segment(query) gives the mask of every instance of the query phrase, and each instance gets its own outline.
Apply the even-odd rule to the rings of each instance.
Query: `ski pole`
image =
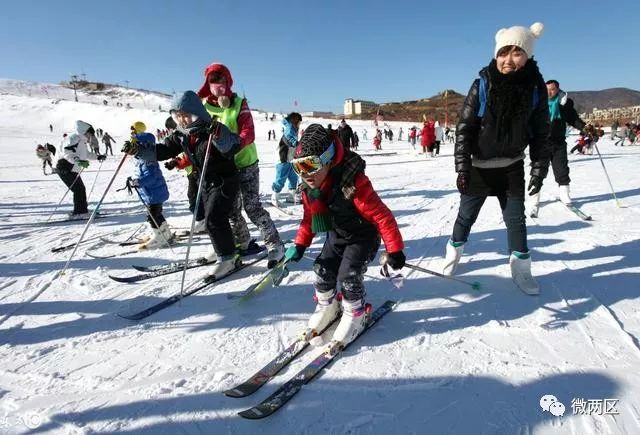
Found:
[[[100,173],[104,160],[102,160],[99,165],[98,170],[93,182],[92,186],[88,195],[87,196],[87,201],[88,203],[91,196],[93,191],[96,184],[97,179]]]
[[[461,283],[469,286],[475,290],[480,290],[481,285],[478,281],[471,282],[457,278],[452,276],[448,276],[438,272],[407,263],[406,262],[404,267],[414,270],[433,275],[442,278],[447,279]]]
[[[58,273],[54,279],[61,275],[65,273],[71,261],[75,255],[80,244],[85,236],[99,209],[114,181],[125,161],[128,155],[129,154],[125,154],[116,168],[113,175],[106,188],[102,196],[96,205],[84,228],[82,233],[63,269]]]
[[[197,211],[201,200],[202,192],[206,170],[208,165],[212,142],[214,133],[212,131],[209,136],[204,159],[197,192],[194,210]],[[180,295],[184,297],[184,287],[189,260],[197,213],[193,213],[186,253],[185,258],[184,266],[181,278],[180,291]]]
[[[593,145],[597,153],[603,168],[605,174],[607,179],[617,206],[622,209],[622,206],[616,195],[609,176],[602,158],[596,143],[594,141]]]
[[[59,202],[49,216],[45,222],[48,222],[55,213],[59,207],[73,187],[81,175],[85,168],[81,168],[81,169],[72,183],[68,188],[64,194]]]
[[[150,206],[145,203],[138,189],[136,186],[132,186],[136,193],[140,201],[144,206],[156,229],[161,229],[157,222],[150,209]],[[167,239],[162,231],[159,232],[165,243],[172,253],[174,252],[168,239]],[[130,181],[130,177],[127,181],[128,185]]]

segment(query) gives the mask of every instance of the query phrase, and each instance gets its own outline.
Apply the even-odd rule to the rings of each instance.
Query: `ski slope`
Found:
[[[323,246],[319,236],[280,288],[269,288],[242,304],[227,298],[225,294],[245,289],[264,271],[264,263],[137,323],[116,316],[145,307],[179,290],[180,273],[130,285],[117,283],[106,276],[135,274],[130,265],[152,265],[184,257],[185,245],[102,260],[86,257],[85,251],[116,252],[120,247],[92,242],[82,245],[68,273],[38,295],[43,286],[65,263],[70,252],[51,254],[51,248],[77,240],[85,223],[43,224],[66,189],[57,176],[43,176],[34,144],[48,141],[58,145],[63,131],[70,131],[78,118],[111,133],[121,145],[133,121],[143,120],[152,132],[163,125],[167,114],[138,107],[128,110],[85,101],[78,103],[4,89],[0,98],[0,433],[59,434],[220,434],[360,433],[547,434],[635,434],[640,432],[640,309],[638,303],[640,267],[640,147],[615,147],[606,137],[599,145],[623,208],[616,207],[597,156],[569,156],[574,201],[594,219],[585,223],[556,201],[552,174],[544,183],[539,219],[529,221],[529,241],[541,295],[533,298],[520,292],[510,280],[504,223],[496,200],[489,199],[478,218],[458,272],[461,279],[481,282],[481,289],[404,269],[405,285],[398,289],[379,275],[376,262],[365,275],[369,302],[376,306],[391,298],[402,302],[276,414],[260,421],[243,420],[235,414],[263,400],[320,351],[313,347],[254,395],[241,399],[226,398],[221,392],[245,380],[298,336],[312,310],[312,260]],[[456,217],[458,203],[451,144],[444,144],[437,160],[410,152],[407,142],[382,143],[386,155],[375,155],[370,142],[376,129],[369,122],[355,121],[350,124],[359,133],[368,173],[377,191],[396,216],[406,243],[408,262],[427,268],[437,268]],[[93,238],[120,230],[123,239],[145,220],[136,198],[116,191],[133,171],[127,160],[101,210],[127,212],[96,220],[86,237]],[[255,119],[260,162],[262,192],[268,194],[273,180],[277,141],[267,141],[267,130],[281,131],[280,121],[267,121],[256,111]],[[165,215],[173,227],[190,226],[184,174],[163,169],[171,192]],[[97,181],[89,203],[96,204],[121,156],[118,151],[99,171],[95,161],[82,177],[88,190]],[[598,400],[617,399],[616,415],[574,415],[570,404],[574,398]],[[299,219],[268,208],[284,239],[293,239]],[[540,398],[552,394],[567,408],[560,418],[540,409]],[[207,240],[195,241],[192,258],[205,253]],[[187,282],[195,281],[207,271],[197,268],[187,272]],[[72,209],[68,198],[54,219]],[[395,131],[401,124],[406,132],[413,123],[391,123]]]

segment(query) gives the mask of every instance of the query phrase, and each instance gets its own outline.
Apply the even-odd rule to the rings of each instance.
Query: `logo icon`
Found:
[[[553,415],[557,417],[563,416],[565,412],[565,408],[564,404],[559,401],[554,395],[543,395],[540,399],[539,403],[541,408],[544,412],[549,412]]]

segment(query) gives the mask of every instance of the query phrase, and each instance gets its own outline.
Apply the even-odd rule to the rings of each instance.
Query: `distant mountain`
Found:
[[[568,91],[569,97],[573,99],[576,106],[576,110],[580,113],[590,113],[593,108],[602,109],[623,107],[640,105],[640,91],[627,88],[611,88],[598,91]]]

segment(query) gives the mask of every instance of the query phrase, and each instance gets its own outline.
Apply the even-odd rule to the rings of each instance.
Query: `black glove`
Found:
[[[401,269],[404,267],[406,260],[405,254],[401,251],[391,253],[387,253],[386,258],[386,265],[390,266],[392,269],[397,270]]]
[[[126,141],[121,149],[121,152],[131,155],[136,155],[138,151],[138,145],[136,141],[128,141],[130,140]]]
[[[107,156],[105,155],[97,155],[97,157],[96,157],[99,162],[104,162],[102,161],[106,160]]]
[[[215,139],[218,135],[219,122],[218,122],[217,118],[213,118],[211,122],[207,128],[207,130],[210,134],[212,133]]]
[[[532,175],[528,186],[529,195],[532,196],[536,194],[540,191],[541,188],[543,183],[543,179],[541,177],[534,175]]]
[[[470,177],[469,172],[463,171],[459,172],[458,171],[458,176],[456,181],[456,185],[458,190],[462,195],[467,195],[470,179],[469,181]]]
[[[127,187],[132,188],[136,188],[140,187],[139,181],[138,179],[134,179],[130,177],[128,177],[127,180]]]
[[[172,170],[176,168],[178,163],[177,162],[175,159],[172,159],[164,163],[165,168],[169,170]]]

